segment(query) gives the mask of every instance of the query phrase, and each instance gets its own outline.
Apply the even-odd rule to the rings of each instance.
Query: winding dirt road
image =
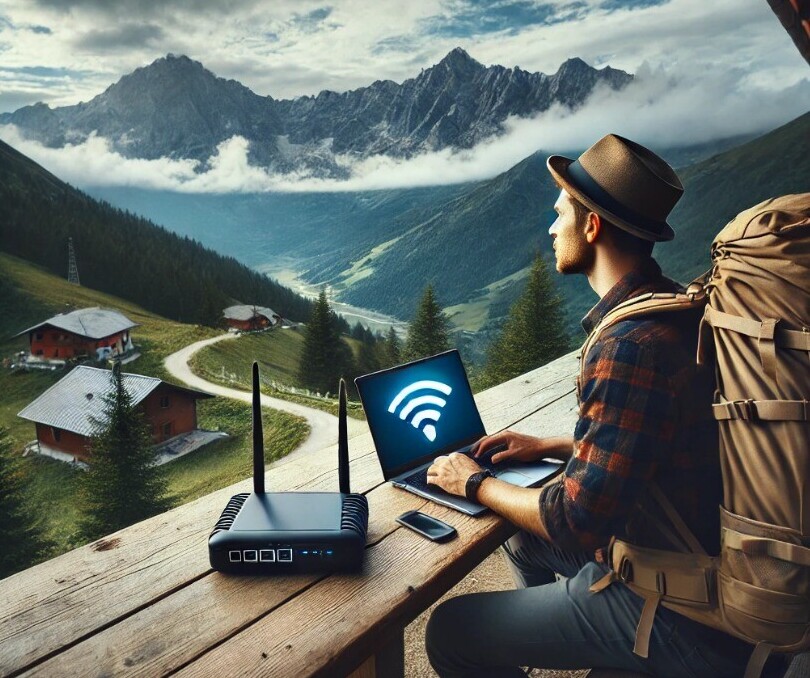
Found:
[[[262,394],[262,405],[294,414],[305,418],[310,427],[309,436],[294,450],[276,463],[286,463],[291,459],[301,455],[317,452],[337,443],[338,421],[337,417],[326,412],[281,399]],[[165,358],[164,365],[167,370],[174,378],[190,387],[226,397],[250,403],[253,398],[249,392],[221,386],[207,381],[193,373],[188,364],[192,356],[202,348],[224,340],[234,340],[238,335],[228,333],[194,343]],[[347,427],[349,439],[369,431],[366,422],[348,417]]]

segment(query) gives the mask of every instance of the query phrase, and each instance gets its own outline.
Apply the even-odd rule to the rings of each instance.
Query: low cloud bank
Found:
[[[205,166],[195,160],[163,158],[152,160],[126,158],[119,154],[106,139],[93,135],[82,143],[54,149],[25,138],[13,125],[0,126],[0,137],[62,179],[79,186],[125,186],[193,193],[354,191],[399,188],[456,183],[487,179],[510,168],[534,150],[553,152],[587,147],[606,133],[613,132],[659,148],[687,146],[724,138],[769,130],[810,110],[810,80],[804,80],[782,91],[774,91],[746,82],[744,72],[685,74],[645,66],[639,70],[633,83],[620,92],[597,88],[584,106],[574,112],[558,105],[531,119],[511,118],[504,123],[504,134],[485,140],[470,150],[429,152],[407,159],[376,156],[360,160],[337,156],[336,161],[348,169],[351,177],[345,180],[317,178],[306,172],[277,174],[248,163],[249,142],[238,135],[222,142]]]

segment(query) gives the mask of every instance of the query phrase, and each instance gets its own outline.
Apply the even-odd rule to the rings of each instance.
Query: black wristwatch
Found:
[[[484,479],[494,477],[491,471],[486,469],[482,471],[474,474],[467,479],[465,487],[465,494],[467,499],[472,502],[477,502],[476,497],[481,484]]]

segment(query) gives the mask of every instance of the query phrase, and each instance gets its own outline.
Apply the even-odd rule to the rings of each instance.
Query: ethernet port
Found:
[[[243,558],[244,562],[258,562],[258,557],[256,550],[245,550],[243,553]]]
[[[242,558],[242,556],[241,551],[229,551],[229,558],[230,562],[241,562]]]
[[[275,562],[275,550],[260,550],[259,552],[260,562]]]
[[[278,549],[278,562],[292,562],[292,548],[287,548],[285,549]]]

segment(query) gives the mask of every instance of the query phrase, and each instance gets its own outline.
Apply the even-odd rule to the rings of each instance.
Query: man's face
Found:
[[[593,263],[595,253],[594,248],[585,240],[584,229],[586,222],[584,218],[578,218],[569,194],[563,189],[555,203],[554,208],[558,215],[549,229],[549,233],[552,237],[555,254],[557,271],[564,274],[585,273],[590,269]]]

